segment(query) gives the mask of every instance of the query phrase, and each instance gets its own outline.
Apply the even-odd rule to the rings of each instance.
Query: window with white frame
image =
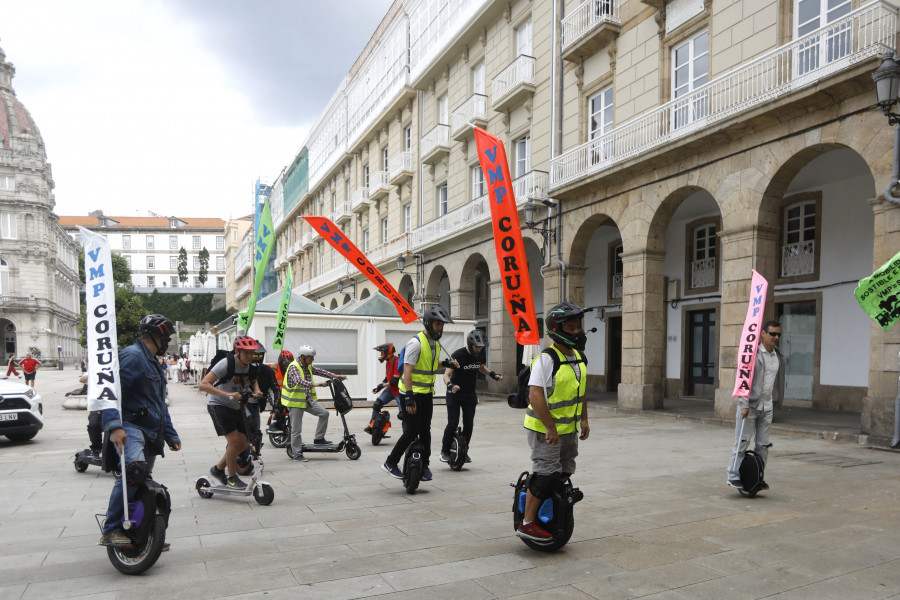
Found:
[[[345,198],[348,202],[351,198],[351,183],[349,178],[345,180]]]
[[[404,130],[404,147],[405,151],[410,151],[412,147],[412,126],[407,126]]]
[[[13,175],[8,175],[0,174],[0,190],[8,190],[12,191],[15,190],[15,179]]]
[[[608,86],[589,99],[589,107],[588,139],[593,140],[602,136],[612,130],[613,126],[613,86]],[[591,159],[593,163],[608,159],[612,153],[612,140],[608,139],[599,145],[591,146]]]
[[[0,258],[0,294],[8,295],[11,294],[10,281],[9,266],[6,260]]]
[[[192,236],[193,249],[195,249],[199,250],[201,247],[201,236]]]
[[[192,259],[193,270],[199,270],[200,267],[200,263],[199,256],[193,256]]]
[[[486,80],[485,75],[486,73],[484,60],[480,61],[471,69],[472,85],[473,94],[479,94],[484,95],[486,92]]]
[[[483,171],[479,165],[470,166],[471,195],[471,199],[474,200],[479,198],[485,194],[484,177]]]
[[[448,213],[448,190],[447,185],[448,184],[444,183],[438,187],[437,192],[438,216],[442,216]]]
[[[530,135],[525,135],[515,141],[515,178],[523,176],[531,170],[530,153]]]
[[[337,212],[337,199],[336,192],[332,190],[331,197],[332,212]]]
[[[149,275],[147,277],[147,286],[150,287],[155,287],[156,283],[155,282],[155,276]]]
[[[131,257],[130,255],[123,255],[123,258],[125,259],[126,265],[129,267],[127,268],[131,268],[132,264]]]
[[[389,167],[389,159],[388,148],[386,147],[382,149],[382,171],[388,171]]]
[[[318,274],[322,275],[325,271],[325,255],[321,242],[318,246],[319,266],[319,270]]]
[[[224,249],[224,236],[216,236],[216,250],[220,250]]]
[[[673,126],[677,128],[682,127],[706,116],[708,105],[707,94],[691,95],[691,92],[707,83],[708,78],[709,36],[706,30],[672,48],[672,98],[676,101],[673,106]],[[679,103],[678,98],[684,98]]]
[[[716,284],[716,243],[717,225],[713,223],[705,223],[694,228],[692,236],[692,255],[690,283],[690,288],[702,288],[711,287]]]
[[[17,221],[16,214],[12,213],[0,213],[0,238],[7,239],[17,239]]]
[[[126,234],[122,236],[122,245],[123,249],[130,249],[131,247],[131,236]]]
[[[223,256],[217,256],[216,259],[216,270],[220,271],[225,269],[225,257]]]
[[[365,165],[363,169],[363,187],[368,188],[369,186],[369,166]]]
[[[801,75],[845,56],[851,51],[851,33],[852,23],[848,22],[842,25],[829,28],[820,35],[813,36],[801,43],[796,49],[796,74]],[[803,37],[849,14],[852,9],[852,0],[794,0],[794,26],[795,38]]]
[[[155,245],[155,239],[154,235],[147,235],[146,238],[146,248],[149,249],[154,249]]]
[[[221,276],[220,276],[216,278],[216,287],[219,288],[224,288],[225,286],[225,278]]]
[[[533,56],[532,33],[532,20],[530,17],[515,29],[516,55],[522,55]]]
[[[362,238],[363,253],[369,252],[369,233],[368,229],[364,230],[363,229]]]
[[[155,256],[149,254],[146,258],[146,263],[147,269],[155,269]]]
[[[173,235],[167,237],[169,237],[169,249],[178,249],[178,240],[177,236]]]
[[[388,225],[388,217],[384,217],[381,221],[381,244],[387,243],[388,239],[389,230]]]
[[[200,280],[199,276],[195,276],[193,280],[194,286],[195,288],[199,288],[204,286]]]
[[[176,270],[178,265],[178,257],[176,256],[170,256],[170,270]]]
[[[408,233],[412,230],[411,209],[411,204],[409,203],[403,206],[404,229],[404,233]]]
[[[783,238],[781,275],[785,277],[811,274],[815,272],[815,259],[817,231],[817,200],[810,199],[790,204],[784,208],[783,223]]]
[[[170,276],[170,287],[178,287],[179,285],[179,279],[177,275],[172,275],[174,276]]]
[[[446,92],[439,97],[437,102],[438,118],[438,124],[449,124],[449,98]]]

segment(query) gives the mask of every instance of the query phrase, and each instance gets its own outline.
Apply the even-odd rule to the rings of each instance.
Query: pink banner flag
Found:
[[[736,380],[732,397],[749,397],[752,383],[756,357],[759,343],[759,336],[763,319],[768,283],[766,279],[754,269],[752,274],[750,299],[748,305],[748,309],[740,340]]]

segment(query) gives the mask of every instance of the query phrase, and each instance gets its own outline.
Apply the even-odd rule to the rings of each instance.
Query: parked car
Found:
[[[32,387],[5,377],[0,377],[0,434],[14,441],[26,441],[34,438],[44,425],[42,415],[43,411],[42,398]]]

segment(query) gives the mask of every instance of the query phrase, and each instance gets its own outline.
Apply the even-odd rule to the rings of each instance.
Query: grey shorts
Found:
[[[526,429],[528,443],[531,449],[532,473],[549,474],[560,472],[575,473],[575,459],[578,454],[578,431],[560,435],[558,444],[552,445],[547,443],[545,434]]]

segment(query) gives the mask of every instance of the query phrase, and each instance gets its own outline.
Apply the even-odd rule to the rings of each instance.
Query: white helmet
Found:
[[[298,350],[297,355],[300,356],[305,356],[316,357],[316,350],[311,346],[307,344],[303,344]]]

